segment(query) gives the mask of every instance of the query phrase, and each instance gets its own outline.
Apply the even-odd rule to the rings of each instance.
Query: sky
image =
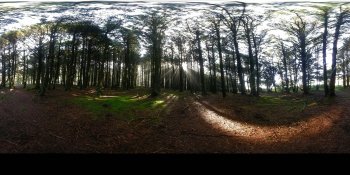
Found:
[[[220,3],[226,2],[229,0],[143,0],[141,1],[148,2],[201,2]],[[305,0],[237,0],[241,2],[252,3],[262,3],[281,2],[305,2]],[[45,2],[53,1],[56,2],[61,2],[74,1],[72,0],[32,0],[30,1]],[[309,0],[306,2],[331,2],[328,0]],[[92,1],[114,1],[112,0],[78,0],[81,1],[87,2]],[[17,0],[1,0],[0,2],[15,2],[19,0]],[[131,2],[140,1],[142,0],[114,0],[117,1],[126,1]],[[349,2],[346,0],[337,0],[334,2]]]

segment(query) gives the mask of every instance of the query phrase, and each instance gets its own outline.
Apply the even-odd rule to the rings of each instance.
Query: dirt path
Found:
[[[30,92],[21,89],[0,91],[1,95],[0,106],[0,152],[5,153],[11,152],[42,153],[60,153],[65,152],[69,153],[102,152],[124,152],[128,150],[128,142],[133,140],[132,132],[122,121],[110,120],[92,120],[89,113],[69,104],[65,102],[66,97],[59,94],[48,95],[47,97],[39,97]]]
[[[154,145],[145,152],[164,152],[185,153],[189,152],[202,153],[266,153],[333,153],[350,153],[350,118],[349,114],[350,98],[350,91],[348,90],[343,92],[339,92],[335,104],[330,106],[326,112],[317,113],[313,116],[304,121],[297,122],[290,125],[274,126],[264,126],[246,123],[239,120],[235,120],[235,116],[227,116],[219,110],[212,107],[205,101],[187,97],[182,100],[180,104],[175,106],[164,126],[153,133],[142,142],[145,145]]]
[[[150,125],[145,121],[139,121],[132,123],[128,123],[118,120],[109,118],[102,120],[91,120],[91,114],[66,102],[67,94],[53,93],[43,98],[21,89],[11,90],[0,90],[0,152],[4,153],[13,152],[45,153],[49,152],[60,153],[64,152],[71,153],[101,152],[110,153],[126,152],[131,153],[235,153],[243,152],[256,153],[292,153],[297,152],[350,153],[350,90],[339,92],[335,102],[324,112],[320,112],[305,120],[289,125],[265,126],[236,120],[236,116],[224,112],[210,105],[208,101],[190,96],[185,96],[169,104],[169,109],[163,112],[164,120],[160,125]]]
[[[23,91],[9,90],[0,90],[1,95],[0,106],[0,136],[1,152],[19,152],[23,150],[26,144],[26,143],[30,142],[37,133],[42,132],[42,127],[39,127],[37,122],[41,115],[40,108],[40,104],[32,103],[35,99],[34,95],[27,93]]]

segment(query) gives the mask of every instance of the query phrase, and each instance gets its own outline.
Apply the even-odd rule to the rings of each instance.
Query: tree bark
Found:
[[[197,29],[196,34],[197,41],[199,56],[200,72],[201,85],[202,95],[206,95],[205,83],[204,70],[203,60],[202,53],[201,43],[200,43],[201,41],[199,36],[199,32]]]

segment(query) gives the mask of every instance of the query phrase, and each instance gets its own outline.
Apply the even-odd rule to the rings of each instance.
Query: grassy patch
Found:
[[[321,106],[320,102],[314,99],[306,97],[294,96],[272,96],[266,95],[257,98],[255,97],[250,97],[253,98],[250,103],[242,103],[237,105],[241,109],[239,112],[242,117],[247,120],[250,120],[257,123],[272,124],[285,124],[298,121],[304,117],[303,113],[307,110]]]
[[[318,90],[317,91],[316,86],[312,86],[310,89],[310,92],[323,92],[324,90],[323,85],[324,84],[320,85]],[[336,84],[335,89],[336,92],[343,91],[347,88],[345,88],[341,85],[337,85]]]
[[[85,96],[81,96],[73,98],[73,103],[74,103],[86,109],[95,114],[96,118],[104,117],[109,116],[116,117],[123,120],[129,121],[140,118],[148,118],[158,120],[157,118],[159,113],[166,105],[165,101],[162,97],[154,98],[136,97],[129,95],[124,95],[114,96],[103,96],[97,97]]]
[[[278,107],[278,108],[282,107],[286,107],[286,108],[288,111],[293,110],[297,110],[302,111],[305,106],[308,100],[296,98],[287,98],[271,96],[263,96],[257,99],[256,107],[263,108],[267,107],[271,109],[271,108],[275,108]]]
[[[5,98],[5,96],[4,95],[0,95],[0,101],[4,100]]]
[[[6,95],[5,91],[1,90],[0,91],[0,101],[1,101],[5,100],[6,96]]]

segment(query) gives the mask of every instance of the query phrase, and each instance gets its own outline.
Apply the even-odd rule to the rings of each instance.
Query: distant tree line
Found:
[[[184,19],[177,16],[178,11],[152,11],[130,18],[110,17],[101,24],[91,20],[64,16],[59,17],[52,21],[41,20],[40,23],[17,30],[7,31],[0,36],[1,88],[11,88],[20,83],[25,89],[28,84],[34,85],[41,95],[59,85],[64,86],[65,90],[70,90],[75,86],[81,89],[93,87],[99,92],[103,89],[132,89],[136,87],[151,88],[151,96],[158,96],[163,88],[184,91],[199,92],[203,94],[220,92],[224,98],[227,93],[238,93],[259,96],[263,89],[270,92],[279,87],[283,93],[302,92],[309,95],[312,84],[318,89],[321,82],[326,96],[334,96],[337,75],[342,81],[343,87],[349,87],[350,77],[350,36],[345,34],[349,31],[350,9],[346,4],[325,4],[312,7],[313,11],[269,10],[262,14],[254,13],[249,4],[239,3],[233,6],[214,5],[212,9],[201,12],[200,17]],[[332,48],[331,69],[327,69],[327,51]],[[288,20],[276,18],[282,13],[288,15]],[[287,36],[283,38],[277,34],[281,32]],[[280,82],[275,81],[279,76]],[[267,23],[268,27],[261,27]],[[147,51],[141,55],[143,49]]]

